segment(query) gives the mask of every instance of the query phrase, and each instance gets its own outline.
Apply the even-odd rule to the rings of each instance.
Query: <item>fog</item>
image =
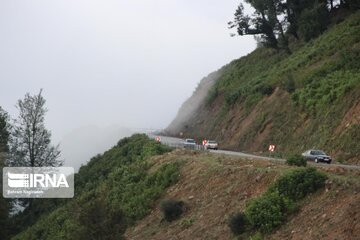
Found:
[[[76,172],[80,166],[90,160],[94,156],[102,153],[106,150],[113,146],[117,143],[119,139],[124,137],[129,136],[135,132],[129,129],[123,128],[119,126],[114,125],[105,127],[100,127],[92,125],[84,126],[74,130],[64,136],[60,144],[62,152],[61,158],[65,160],[64,165],[74,167]]]
[[[85,152],[92,153],[105,150],[112,143],[107,143],[105,147],[97,148],[100,144],[95,141],[90,142],[74,141],[77,130],[85,128],[95,133],[87,139],[98,139],[97,134],[104,135],[100,137],[116,143],[113,131],[98,131],[115,125],[117,129],[161,129],[166,127],[173,119],[182,103],[190,96],[201,79],[232,60],[248,53],[254,49],[256,44],[252,37],[230,38],[226,23],[231,20],[239,1],[203,0],[194,1],[188,0],[70,0],[51,1],[47,0],[12,0],[0,2],[0,104],[13,118],[17,116],[16,102],[28,92],[35,95],[42,87],[49,111],[46,116],[46,127],[53,132],[53,144],[59,143],[64,146],[63,157],[69,158],[79,147]],[[131,130],[117,136],[129,135]],[[68,165],[75,160],[67,160]]]
[[[188,124],[192,117],[196,117],[196,112],[200,111],[201,104],[204,104],[205,101],[211,88],[215,83],[219,77],[219,72],[214,72],[205,77],[201,81],[195,90],[192,96],[187,99],[182,105],[179,109],[176,116],[164,132],[171,135],[176,136],[180,136],[177,134],[180,134],[182,129],[184,129],[184,125]]]

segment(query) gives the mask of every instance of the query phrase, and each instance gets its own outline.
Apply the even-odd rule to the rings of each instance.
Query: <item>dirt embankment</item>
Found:
[[[236,212],[243,210],[245,205],[249,200],[262,194],[277,177],[290,167],[273,163],[268,161],[256,161],[224,156],[212,155],[208,153],[195,153],[178,150],[172,153],[154,158],[154,168],[165,162],[172,161],[183,161],[180,179],[177,183],[168,189],[162,199],[173,199],[185,201],[186,211],[179,219],[170,223],[163,220],[157,204],[150,214],[133,227],[128,229],[125,235],[126,239],[214,239],[236,239],[230,231],[227,225],[228,216]],[[327,170],[330,177],[325,188],[302,200],[298,212],[294,213],[283,226],[271,235],[265,237],[271,239],[356,239],[360,234],[360,173],[354,172],[347,172],[343,169]]]

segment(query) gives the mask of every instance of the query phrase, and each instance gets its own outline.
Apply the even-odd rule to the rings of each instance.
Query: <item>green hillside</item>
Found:
[[[213,138],[218,140],[222,148],[254,152],[265,152],[270,143],[277,145],[277,155],[282,156],[292,152],[300,152],[310,148],[321,148],[336,156],[336,160],[343,162],[360,162],[360,12],[358,11],[343,21],[333,25],[319,37],[307,43],[295,42],[292,47],[292,53],[262,47],[257,49],[248,55],[232,62],[216,72],[218,78],[199,107],[192,114],[188,114],[184,121],[176,126],[170,125],[167,131],[172,135],[178,135],[181,131],[187,136],[195,138],[199,140],[203,138]],[[180,111],[174,123],[178,117],[184,119]]]
[[[75,175],[75,198],[66,200],[42,199],[34,200],[33,205],[18,216],[11,219],[9,226],[18,227],[13,233],[17,234],[11,239],[93,239],[97,240],[116,239],[150,239],[155,240],[174,239],[286,239],[291,235],[296,239],[354,239],[360,232],[356,219],[360,218],[360,209],[356,207],[360,200],[360,180],[358,171],[335,168],[318,168],[289,166],[267,160],[260,161],[233,156],[219,155],[204,151],[193,151],[185,149],[177,149],[170,152],[168,148],[142,135],[135,135],[122,140],[113,148],[101,155],[95,157]],[[161,206],[169,200],[182,203],[180,214],[170,221]],[[234,216],[243,216],[246,221],[239,225]],[[174,208],[169,207],[167,213],[174,213]]]
[[[149,213],[155,202],[167,187],[176,182],[178,177],[179,165],[177,161],[167,164],[163,164],[149,171],[152,165],[148,160],[150,156],[162,154],[169,151],[169,148],[149,139],[144,135],[136,135],[123,139],[115,146],[101,155],[94,157],[87,165],[83,166],[75,176],[75,198],[67,201],[57,202],[52,200],[40,199],[34,202],[32,207],[14,219],[16,229],[16,233],[21,232],[12,239],[122,239],[126,228],[145,216]]]

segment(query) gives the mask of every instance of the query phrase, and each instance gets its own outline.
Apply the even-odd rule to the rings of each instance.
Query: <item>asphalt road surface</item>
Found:
[[[286,159],[268,157],[255,155],[251,154],[233,151],[223,150],[207,150],[210,152],[215,154],[219,154],[235,156],[248,158],[256,160],[269,160],[282,163],[285,163]],[[148,134],[149,137],[155,139],[156,137],[160,137],[160,142],[163,144],[173,147],[177,147],[179,148],[183,146],[183,139],[171,137],[154,135],[152,134]],[[356,165],[334,164],[316,163],[312,162],[308,162],[310,165],[318,167],[326,167],[330,168],[335,167],[343,167],[341,168],[360,170],[360,166]]]

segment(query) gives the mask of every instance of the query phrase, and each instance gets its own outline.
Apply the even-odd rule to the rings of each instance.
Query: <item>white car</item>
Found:
[[[196,145],[196,141],[193,139],[185,139],[183,143],[185,149],[186,148],[195,149]]]
[[[206,142],[204,146],[206,150],[207,149],[212,149],[217,150],[218,148],[218,143],[216,141],[210,140]]]

